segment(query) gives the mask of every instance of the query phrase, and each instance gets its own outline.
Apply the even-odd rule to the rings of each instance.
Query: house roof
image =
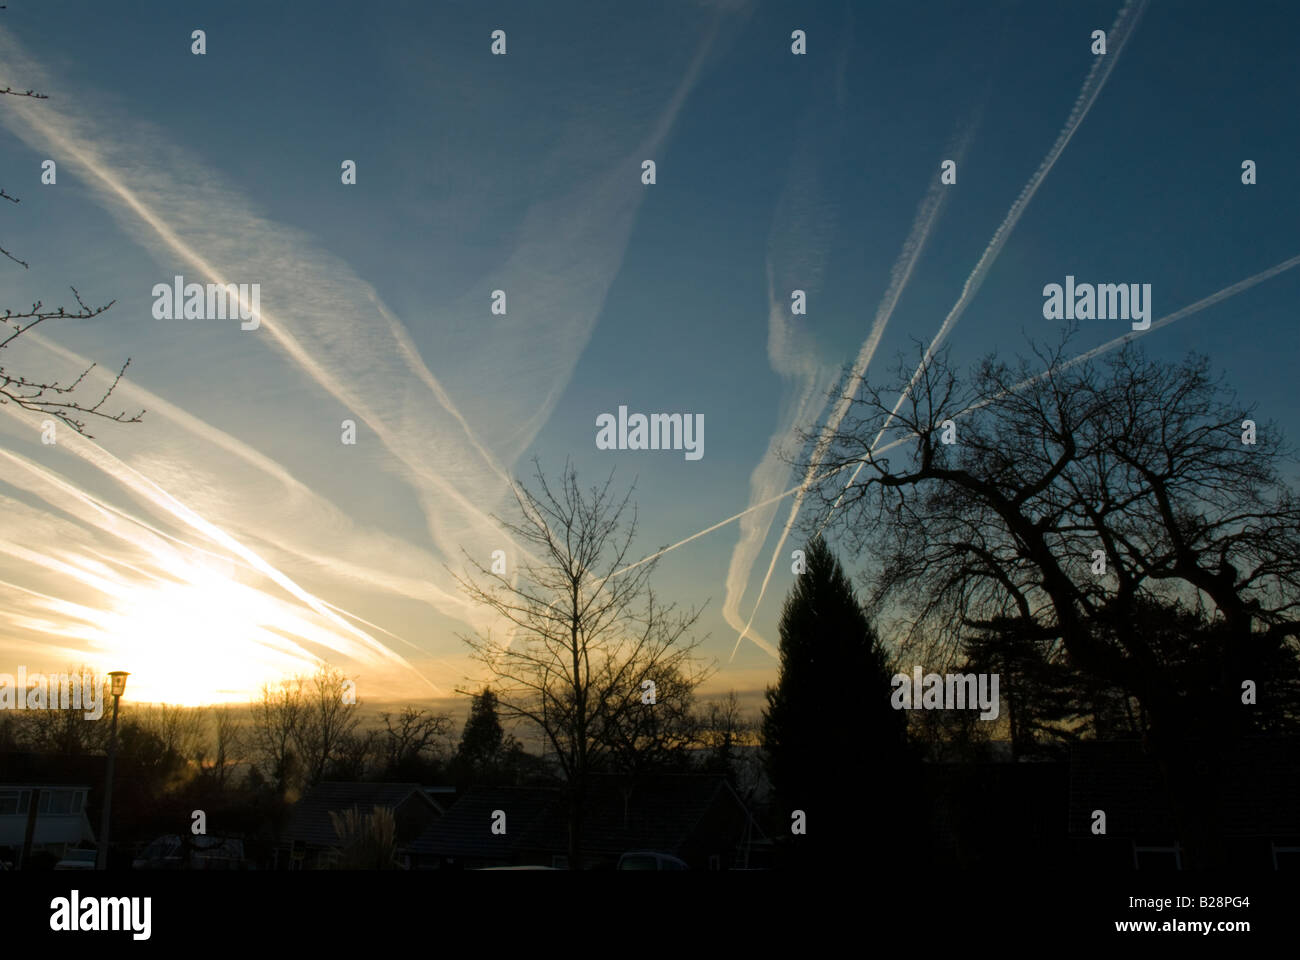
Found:
[[[1226,836],[1300,836],[1300,738],[1257,737],[1240,739],[1221,744],[1207,743],[1194,752],[1205,760],[1197,771],[1197,788],[1205,791],[1217,814],[1219,830]],[[1093,810],[1105,810],[1108,836],[1173,837],[1178,831],[1159,766],[1140,741],[1094,741],[1075,744],[1070,756],[1070,834],[1090,834]]]
[[[512,860],[521,840],[548,807],[563,804],[560,790],[549,788],[470,786],[444,816],[430,826],[411,846],[412,853],[444,857],[495,860]],[[506,811],[506,834],[492,834],[491,829],[495,810]]]
[[[323,782],[311,788],[296,804],[288,826],[280,839],[291,842],[301,841],[313,846],[333,846],[339,842],[329,814],[346,810],[355,806],[363,814],[368,814],[377,806],[395,810],[413,797],[433,810],[441,811],[440,806],[428,796],[418,783]]]
[[[633,849],[648,849],[671,854],[681,854],[686,850],[708,813],[719,803],[733,808],[737,817],[747,817],[747,812],[722,776],[668,775],[643,780],[628,789],[619,777],[594,777],[584,811],[583,848],[588,854],[614,856]],[[567,848],[568,829],[567,810],[552,805],[522,840],[527,847],[559,852]]]
[[[649,849],[672,854],[685,850],[700,831],[707,817],[722,804],[737,823],[749,818],[747,810],[723,777],[703,775],[664,775],[642,779],[629,788],[625,778],[614,776],[592,776],[584,808],[582,835],[584,853],[599,856],[614,856],[633,849]],[[564,854],[568,843],[568,808],[563,794],[557,789],[471,787],[442,820],[430,826],[412,847],[412,852],[439,856],[508,861],[523,851]],[[507,834],[491,834],[493,810],[504,810],[507,818]]]

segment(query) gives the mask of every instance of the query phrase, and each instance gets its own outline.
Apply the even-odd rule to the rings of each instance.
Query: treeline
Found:
[[[471,695],[467,719],[461,724],[449,713],[412,705],[367,714],[363,701],[353,696],[351,677],[327,664],[313,673],[265,685],[252,704],[192,708],[168,704],[122,705],[119,719],[114,814],[118,838],[182,830],[195,808],[207,812],[211,830],[263,836],[270,843],[293,802],[314,784],[325,780],[414,782],[426,785],[553,785],[562,781],[552,757],[529,749],[501,722],[496,695],[489,686]],[[617,739],[596,772],[648,775],[658,772],[703,772],[727,775],[738,791],[753,799],[763,779],[755,756],[741,748],[756,744],[756,724],[744,715],[735,692],[715,701],[697,702],[691,691],[667,688],[652,707],[660,719],[655,737]],[[76,708],[0,712],[0,752],[29,752],[73,758],[104,755],[108,745],[111,709],[95,720]]]

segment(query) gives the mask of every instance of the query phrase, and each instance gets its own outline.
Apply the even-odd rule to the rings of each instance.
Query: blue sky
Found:
[[[1058,332],[1042,315],[1043,285],[1065,281],[1151,283],[1155,320],[1298,255],[1297,14],[1289,4],[898,4],[879,11],[851,3],[490,4],[316,4],[304,9],[247,3],[104,5],[16,2],[0,15],[0,84],[49,93],[46,101],[0,97],[0,185],[23,202],[4,211],[2,243],[32,265],[0,264],[2,306],[60,302],[70,282],[90,301],[118,303],[96,321],[51,323],[5,363],[72,374],[82,356],[112,368],[132,357],[120,404],[150,410],[142,424],[92,426],[95,440],[41,444],[40,418],[11,410],[1,420],[0,663],[52,671],[77,662],[134,670],[142,696],[196,702],[243,697],[262,680],[325,658],[361,676],[360,693],[376,698],[447,693],[473,671],[456,632],[493,626],[459,598],[445,565],[508,547],[487,516],[509,508],[504,475],[528,475],[534,454],[552,474],[570,457],[584,479],[636,480],[644,553],[677,542],[799,482],[774,452],[833,411],[824,394],[844,365],[869,356],[868,380],[892,375],[898,352],[941,331],[959,363]],[[706,654],[720,662],[712,687],[754,690],[775,678],[776,623],[798,537],[785,542],[756,614],[755,600],[790,514],[790,497],[665,554],[655,581],[663,596],[705,608]],[[1291,416],[1299,271],[1288,270],[1142,338],[1158,357],[1205,351],[1246,399],[1286,427]],[[260,284],[264,326],[250,332],[227,320],[154,320],[151,288],[174,277]],[[706,453],[596,450],[595,417],[618,410],[703,414]],[[1128,332],[1126,321],[1084,321],[1075,345],[1081,353]],[[808,315],[790,316],[790,290],[808,291]],[[1110,30],[1105,58],[1090,53],[1094,29]],[[507,31],[507,56],[490,55],[491,31]],[[938,183],[942,160],[958,161],[956,185]],[[357,420],[357,445],[340,444],[340,422]],[[492,290],[507,291],[507,316],[489,313]],[[808,54],[790,54],[793,29],[807,31]],[[59,164],[56,185],[39,183],[44,158]],[[191,30],[206,31],[207,54],[191,54]],[[341,161],[357,162],[357,184],[340,183]],[[1240,182],[1245,159],[1257,162],[1257,185]],[[644,159],[657,163],[655,185],[640,183]]]

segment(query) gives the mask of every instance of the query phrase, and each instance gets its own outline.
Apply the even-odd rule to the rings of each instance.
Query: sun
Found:
[[[255,697],[264,683],[273,683],[290,674],[309,672],[319,661],[298,642],[311,628],[289,603],[211,568],[196,566],[173,572],[177,578],[126,588],[115,602],[94,643],[98,664],[103,670],[122,669],[130,671],[128,699],[139,702],[162,702],[192,706],[245,701]]]

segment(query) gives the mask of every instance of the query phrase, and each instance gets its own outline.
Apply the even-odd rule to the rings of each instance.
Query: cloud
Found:
[[[465,601],[442,564],[511,545],[491,514],[510,502],[511,471],[553,410],[599,317],[645,193],[636,174],[642,157],[662,150],[703,66],[718,28],[715,22],[640,141],[592,180],[580,170],[556,181],[525,213],[499,268],[510,281],[511,310],[485,338],[486,303],[467,298],[437,305],[416,323],[439,330],[436,358],[446,370],[436,376],[410,336],[408,325],[363,278],[309,235],[267,218],[215,170],[156,127],[138,121],[86,90],[73,90],[55,100],[7,104],[0,121],[36,152],[58,158],[61,173],[76,175],[160,265],[143,289],[181,272],[191,281],[261,283],[261,329],[228,332],[224,341],[209,329],[186,335],[199,351],[212,345],[215,361],[188,365],[176,380],[186,399],[170,401],[126,381],[116,397],[146,399],[151,415],[144,426],[116,431],[102,442],[61,437],[59,451],[84,461],[58,470],[26,461],[63,500],[58,509],[28,482],[25,494],[73,518],[81,534],[61,530],[68,543],[113,536],[101,550],[135,558],[114,574],[157,587],[160,567],[207,552],[263,579],[266,593],[281,591],[306,608],[303,636],[354,656],[401,660],[350,615],[299,583],[299,574],[424,603],[477,629],[491,621]],[[295,472],[283,455],[269,453],[257,417],[275,417],[279,434],[293,438],[316,428],[338,451],[337,412],[356,420],[366,444],[353,451],[356,476]],[[54,91],[59,85],[7,30],[0,29],[0,73]],[[263,385],[306,378],[310,390],[274,407],[230,388],[233,364],[246,365]],[[382,492],[403,490],[424,525],[395,536],[370,514]],[[211,425],[214,396],[253,416],[239,436]],[[33,337],[33,343],[72,365],[78,355]],[[108,503],[123,493],[136,505],[131,511]],[[455,398],[491,396],[469,409]],[[109,482],[102,498],[80,488]],[[89,588],[89,573],[77,567],[76,581]]]
[[[957,301],[950,310],[893,410],[889,419],[901,406],[935,352],[955,326],[980,287],[1027,206],[1088,113],[1114,68],[1146,5],[1146,0],[1126,3],[1109,31],[1110,53],[1094,61],[1063,127],[1046,155],[1014,201],[966,280]],[[854,371],[811,456],[804,483],[799,489],[759,590],[746,630],[756,616],[779,556],[798,515],[805,490],[818,472],[827,444],[852,402],[883,329],[882,313],[878,310],[877,321],[854,366]],[[925,206],[930,203],[939,204],[933,195],[925,200],[908,242],[913,242],[919,224],[925,221]],[[905,244],[905,253],[895,265],[894,279],[898,276],[900,264],[907,263],[908,274],[915,259],[908,261]],[[888,292],[882,310],[889,304],[883,316],[886,323],[893,306]],[[888,426],[888,419],[871,445],[874,450]],[[846,489],[854,483],[862,468],[860,463],[846,485]],[[905,277],[894,298],[895,302],[906,283]],[[830,510],[835,510],[842,498],[842,494]],[[925,244],[922,234],[917,250]],[[824,518],[818,532],[826,526]]]

